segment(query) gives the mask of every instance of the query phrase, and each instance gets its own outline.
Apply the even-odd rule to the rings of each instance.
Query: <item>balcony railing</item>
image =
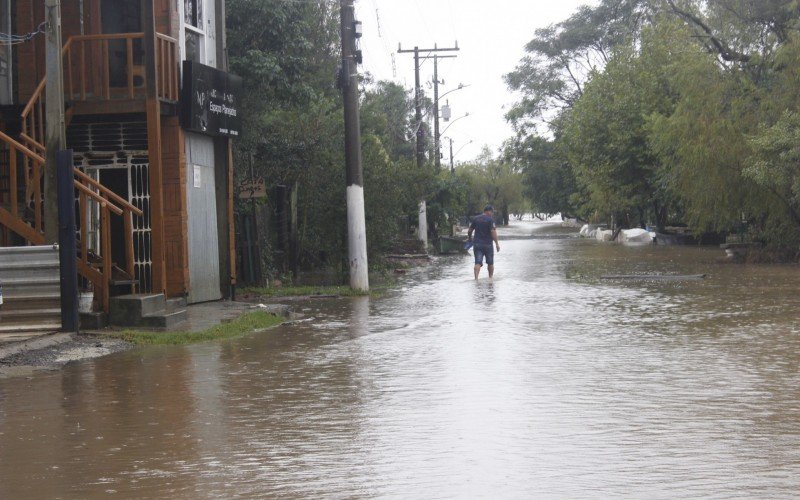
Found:
[[[123,33],[73,36],[68,39],[62,50],[64,73],[64,95],[67,102],[105,101],[145,99],[146,95],[147,76],[143,45],[144,33]],[[176,102],[179,97],[177,40],[162,34],[156,34],[156,94],[160,100]],[[45,140],[44,107],[46,81],[42,79],[22,113],[22,140],[36,151],[44,150]]]

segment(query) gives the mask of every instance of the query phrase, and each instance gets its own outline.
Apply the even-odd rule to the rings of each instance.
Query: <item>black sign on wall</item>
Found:
[[[241,77],[193,61],[185,60],[183,64],[183,84],[181,100],[183,123],[185,129],[209,135],[236,137],[241,134],[241,115],[240,102],[242,91],[242,81]]]

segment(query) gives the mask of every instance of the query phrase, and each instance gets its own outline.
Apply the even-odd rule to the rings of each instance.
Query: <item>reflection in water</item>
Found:
[[[475,280],[474,285],[475,283],[473,298],[474,296],[474,314],[481,314],[491,310],[495,299],[495,280],[486,278],[482,280]]]
[[[314,320],[229,342],[128,352],[26,379],[0,380],[0,498],[96,496],[107,491],[134,497],[324,496],[328,497],[633,496],[792,497],[800,486],[800,328],[797,323],[799,269],[791,266],[738,266],[720,263],[717,249],[641,247],[628,248],[573,239],[523,238],[541,226],[519,224],[504,245],[494,281],[472,279],[470,258],[453,256],[412,272],[412,276],[386,297],[308,303],[304,312]],[[708,273],[705,281],[613,283],[595,279],[604,274]]]

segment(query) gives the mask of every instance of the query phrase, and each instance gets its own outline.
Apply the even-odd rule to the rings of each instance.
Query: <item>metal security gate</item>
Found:
[[[138,282],[136,290],[140,293],[152,293],[152,263],[149,180],[149,163],[147,145],[146,122],[115,122],[113,123],[73,123],[68,132],[68,143],[75,152],[75,166],[81,168],[85,173],[108,187],[142,211],[143,216],[133,216],[134,277]],[[91,204],[87,216],[89,224],[88,245],[91,250],[98,252],[100,243],[99,236],[100,216],[97,204]],[[113,217],[111,222],[122,223]]]

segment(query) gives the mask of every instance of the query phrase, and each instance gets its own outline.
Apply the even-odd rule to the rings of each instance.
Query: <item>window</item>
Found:
[[[184,38],[185,48],[184,59],[206,64],[205,55],[205,50],[206,38],[203,14],[203,5],[206,0],[182,0],[184,3]]]
[[[186,52],[185,59],[188,60],[200,63],[204,62],[202,55],[203,50],[202,41],[202,35],[187,29],[186,32],[185,42]]]
[[[192,26],[199,29],[203,29],[203,0],[184,0],[184,19],[187,26]]]
[[[181,33],[180,38],[182,60],[189,60],[212,66],[216,66],[216,14],[214,4],[220,0],[172,0],[179,9],[183,6],[183,16],[179,17]]]

